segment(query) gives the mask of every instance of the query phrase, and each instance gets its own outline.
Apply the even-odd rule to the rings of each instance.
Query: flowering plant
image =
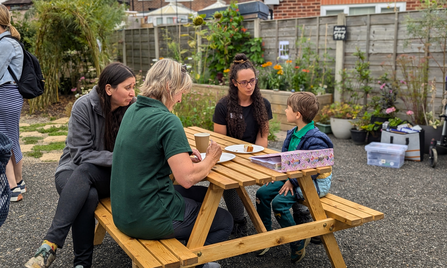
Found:
[[[284,72],[282,66],[278,64],[277,64],[272,68],[275,69],[271,72],[271,76],[268,82],[271,89],[280,89],[280,87],[282,84]]]
[[[296,91],[305,91],[308,86],[309,80],[309,74],[310,70],[304,68],[300,68],[300,66],[295,66],[295,72],[293,76],[292,77],[292,88]]]
[[[394,86],[400,88],[398,96],[403,102],[407,110],[411,110],[413,113],[412,118],[413,123],[418,124],[425,124],[424,108],[427,107],[428,83],[428,61],[426,57],[421,56],[417,57],[404,54],[397,57],[396,62],[402,75],[403,79],[399,81],[396,79],[396,75],[394,72]]]

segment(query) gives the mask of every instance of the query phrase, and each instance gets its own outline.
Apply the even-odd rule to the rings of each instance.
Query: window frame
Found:
[[[343,10],[343,13],[349,15],[349,8],[354,7],[369,7],[374,6],[375,8],[375,13],[381,13],[381,9],[390,6],[394,8],[394,3],[369,3],[367,4],[357,4],[337,5],[325,5],[320,7],[320,16],[326,16],[326,12],[332,10]],[[399,7],[399,12],[404,11],[406,11],[406,2],[399,2],[401,3],[396,3],[396,7]]]

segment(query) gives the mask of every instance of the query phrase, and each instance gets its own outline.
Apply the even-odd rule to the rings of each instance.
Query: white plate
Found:
[[[229,161],[235,158],[236,156],[234,154],[226,153],[222,153],[222,154],[218,162],[219,163],[221,163]],[[201,153],[202,160],[205,159],[206,155],[206,153]]]
[[[253,147],[253,151],[251,152],[245,152],[244,149],[244,144],[240,144],[238,145],[232,145],[225,148],[225,150],[237,153],[246,153],[250,154],[251,153],[255,153],[260,152],[264,150],[264,147],[262,146],[256,145],[252,145]]]

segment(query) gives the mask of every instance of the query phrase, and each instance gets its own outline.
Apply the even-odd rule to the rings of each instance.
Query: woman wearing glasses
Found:
[[[228,95],[222,98],[216,106],[213,118],[215,132],[242,140],[246,142],[262,146],[267,148],[268,143],[269,127],[268,122],[272,117],[272,112],[270,102],[262,97],[260,90],[257,84],[256,70],[245,54],[241,53],[236,55],[233,62],[230,67],[229,78],[229,88]],[[244,213],[244,207],[235,189],[225,190],[223,195],[229,212],[233,215],[234,221],[233,233],[236,237],[247,236],[247,222]]]

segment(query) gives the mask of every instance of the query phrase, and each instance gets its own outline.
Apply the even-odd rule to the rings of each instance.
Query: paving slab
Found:
[[[26,123],[19,123],[19,127],[23,127],[30,126],[30,124]]]
[[[49,129],[53,127],[54,127],[58,128],[64,126],[64,124],[51,124],[44,126],[43,129],[47,130],[45,129]]]
[[[46,136],[42,133],[35,131],[31,131],[33,132],[24,132],[20,133],[20,136],[23,137],[42,137]]]
[[[64,117],[53,121],[50,121],[49,124],[64,124],[68,123],[69,119],[69,117]]]
[[[44,137],[43,142],[46,144],[48,144],[52,142],[65,142],[66,138],[66,136],[49,136],[45,138]]]
[[[59,161],[60,158],[62,154],[61,150],[60,152],[56,152],[44,153],[39,159],[44,162],[48,162]]]
[[[35,144],[28,144],[26,145],[20,145],[20,146],[22,153],[28,152],[32,151],[32,147],[33,148]]]

